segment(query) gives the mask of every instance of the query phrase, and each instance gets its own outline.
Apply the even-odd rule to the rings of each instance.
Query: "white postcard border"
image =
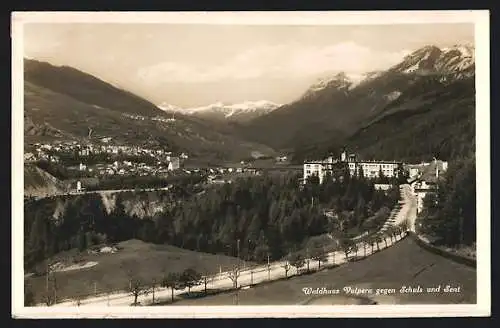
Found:
[[[329,12],[121,12],[13,12],[12,17],[11,37],[12,41],[12,230],[12,315],[16,318],[200,318],[215,317],[219,318],[274,317],[388,317],[487,316],[491,315],[490,230],[491,207],[490,182],[490,123],[489,78],[490,74],[489,59],[489,10],[457,10],[451,11],[397,11]],[[324,25],[417,24],[434,23],[475,23],[476,79],[476,175],[477,197],[477,305],[393,305],[333,306],[236,306],[114,307],[47,307],[24,307],[23,232],[23,200],[24,180],[22,166],[24,161],[23,104],[23,24],[34,23],[150,23],[195,24]]]

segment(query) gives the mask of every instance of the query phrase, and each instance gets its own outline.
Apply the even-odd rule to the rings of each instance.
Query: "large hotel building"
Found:
[[[394,161],[360,161],[355,154],[350,154],[348,157],[345,151],[341,154],[340,160],[335,159],[331,156],[326,159],[318,161],[308,161],[304,162],[303,171],[304,182],[306,182],[309,177],[316,176],[319,178],[319,182],[322,183],[325,177],[329,172],[332,173],[334,169],[347,165],[351,176],[358,175],[362,169],[363,175],[368,178],[374,178],[379,177],[381,171],[384,177],[397,177],[399,172],[402,167],[402,163]]]

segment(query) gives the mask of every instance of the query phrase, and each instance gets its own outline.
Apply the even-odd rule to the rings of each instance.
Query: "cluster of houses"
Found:
[[[188,159],[188,155],[184,153],[173,155],[172,152],[162,149],[150,149],[138,146],[95,143],[87,142],[81,143],[77,141],[56,141],[52,143],[37,143],[30,145],[31,152],[24,152],[24,162],[36,162],[42,160],[58,163],[66,164],[65,167],[69,172],[74,172],[76,177],[94,177],[113,176],[117,175],[126,176],[130,175],[137,176],[167,175],[174,171],[179,170],[183,161]],[[75,159],[80,161],[79,165],[69,165],[62,160],[69,155]],[[96,162],[95,157],[90,161],[91,156],[103,154],[109,155],[106,162]],[[142,155],[151,159],[144,162],[141,159]],[[111,163],[108,161],[110,157],[115,161]]]
[[[68,169],[76,170],[94,175],[104,176],[123,175],[148,176],[151,175],[166,175],[170,172],[180,168],[180,164],[179,157],[170,157],[168,162],[159,162],[154,165],[149,165],[145,163],[138,163],[130,161],[116,161],[110,164],[104,163],[100,163],[93,165],[87,165],[82,163],[77,167],[68,167]]]
[[[25,160],[30,160],[34,161],[42,159],[48,160],[52,157],[56,161],[60,160],[56,153],[72,153],[77,154],[80,156],[88,156],[94,154],[104,154],[117,155],[119,154],[135,156],[148,155],[152,157],[165,156],[166,160],[169,160],[169,157],[172,156],[172,152],[162,149],[150,149],[139,146],[105,144],[94,144],[89,142],[83,143],[76,141],[57,141],[53,143],[38,143],[31,145],[34,151],[25,153],[24,156]],[[190,156],[183,152],[178,156],[182,159],[186,159]]]
[[[130,114],[124,113],[123,116],[130,119],[139,120],[143,121],[146,120],[150,120],[162,122],[167,123],[176,121],[175,120],[175,118],[167,118],[160,116],[151,117],[147,117],[140,115],[134,114]]]
[[[412,191],[416,198],[417,204],[417,213],[421,212],[423,208],[423,201],[427,194],[436,192],[437,188],[437,182],[443,177],[443,173],[447,171],[448,166],[448,162],[435,159],[431,162],[427,162],[418,164],[409,164],[405,166],[409,173],[409,183]]]
[[[233,168],[211,168],[206,170],[207,175],[207,182],[210,184],[218,184],[231,183],[233,178],[238,176],[241,174],[256,175],[261,175],[261,171],[254,168],[242,168],[244,167]]]

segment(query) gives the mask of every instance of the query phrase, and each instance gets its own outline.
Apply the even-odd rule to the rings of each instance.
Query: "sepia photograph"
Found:
[[[489,11],[467,11],[345,12],[140,12],[17,12],[12,14],[12,146],[12,220],[13,224],[12,313],[14,318],[111,317],[237,317],[490,316],[490,252]]]

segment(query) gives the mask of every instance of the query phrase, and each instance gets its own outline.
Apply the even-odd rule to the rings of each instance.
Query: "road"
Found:
[[[403,305],[412,304],[416,305],[457,304],[473,304],[477,302],[476,272],[474,268],[469,267],[428,251],[417,244],[413,236],[409,236],[400,241],[395,246],[356,262],[351,262],[341,266],[309,275],[303,275],[287,280],[281,280],[268,284],[261,284],[234,292],[228,292],[197,298],[183,298],[173,304],[177,306],[223,306],[234,305],[236,301],[241,306],[270,305],[282,306],[293,305],[339,305],[362,304],[394,304]],[[318,289],[342,289],[347,286],[362,288],[372,288],[373,292],[355,297],[342,292],[338,295],[313,295],[304,293],[303,288]],[[422,287],[423,293],[399,293],[402,286]],[[376,295],[375,290],[380,289],[394,289],[395,293],[385,295]],[[426,293],[426,287],[433,287],[441,285],[441,293]],[[448,285],[460,288],[460,292],[445,293],[444,288]],[[403,306],[392,310],[399,311],[405,311]]]
[[[407,215],[408,223],[408,227],[410,231],[415,232],[415,223],[417,215],[417,199],[415,195],[413,193],[410,186],[408,185],[404,185],[403,188],[403,197],[407,200],[409,209]]]
[[[172,189],[172,185],[168,185],[170,186],[159,188],[155,188],[133,189],[126,189],[104,190],[84,190],[79,192],[75,190],[63,193],[51,194],[44,197],[35,197],[36,200],[40,200],[40,199],[57,197],[66,196],[70,196],[90,194],[107,194],[127,192],[138,191],[145,191],[149,192],[158,191],[164,191]]]
[[[382,232],[386,230],[390,225],[395,225],[397,226],[404,223],[407,219],[409,230],[415,232],[415,223],[417,211],[417,205],[416,198],[408,184],[406,184],[401,186],[402,201],[399,202],[402,206],[401,210],[391,219],[386,222],[381,230]]]
[[[285,271],[284,269],[285,261],[272,262],[269,266],[261,265],[241,272],[237,281],[239,286],[245,286],[257,284],[267,281],[277,280],[285,277]],[[134,300],[133,296],[126,292],[122,292],[111,295],[106,295],[85,299],[80,301],[80,306],[130,306]],[[411,199],[411,190],[408,194],[409,187],[402,186],[402,193],[403,199],[401,208],[395,216],[395,220],[389,224],[395,224],[399,222],[403,222],[405,218],[413,216],[416,209],[414,202]],[[225,272],[212,277],[207,285],[208,289],[229,289],[233,286],[233,282],[229,277],[229,272]],[[340,251],[327,253],[327,262],[321,264],[322,267],[342,264],[346,262],[345,254]],[[155,300],[168,300],[171,296],[171,288],[161,288],[155,291]],[[404,238],[404,235],[397,237],[395,241],[392,241],[387,238],[386,242],[382,241],[374,248],[374,253],[376,253],[377,248],[381,250],[385,248],[390,247]],[[356,255],[364,255],[368,256],[372,255],[372,251],[371,247],[364,248],[362,242],[357,244],[359,249]],[[152,294],[139,296],[138,301],[143,305],[147,305],[151,303],[152,299]],[[54,306],[72,307],[77,305],[75,300],[69,300],[58,303]],[[310,270],[316,270],[320,265],[317,261],[309,259],[309,266]],[[200,285],[190,289],[194,292],[204,290],[204,286]],[[288,272],[288,276],[297,275],[297,270],[292,267]],[[174,290],[174,296],[184,293],[188,290]]]
[[[271,284],[259,285],[238,292],[237,300],[239,305],[324,305],[363,304],[359,301],[370,301],[364,304],[435,304],[473,304],[477,302],[477,274],[475,269],[430,252],[422,247],[410,236],[399,242],[396,246],[369,256],[361,261],[349,263],[336,268],[319,272],[312,275],[305,275],[289,280],[280,280]],[[396,288],[395,293],[388,295],[367,294],[360,298],[347,295],[307,295],[303,292],[303,288],[337,288],[342,290],[346,286],[352,286],[361,288],[384,289]],[[404,218],[408,218],[409,230],[414,232],[416,213],[416,200],[409,187],[406,185],[401,188],[405,204],[391,224],[404,222]],[[231,292],[195,299],[184,299],[173,304],[182,306],[233,305],[236,293]],[[423,293],[399,293],[403,286],[415,288],[419,286],[423,289]],[[427,293],[425,288],[441,286],[441,292],[435,293]],[[446,286],[460,288],[458,292],[445,292]]]

